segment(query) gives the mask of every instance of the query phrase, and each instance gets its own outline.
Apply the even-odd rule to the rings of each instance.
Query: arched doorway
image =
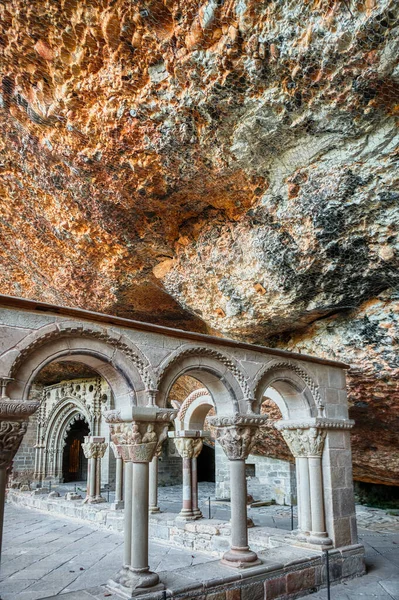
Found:
[[[63,452],[62,473],[64,482],[79,481],[87,480],[87,460],[84,455],[82,445],[85,436],[89,435],[89,426],[83,416],[79,415],[80,418],[78,418],[72,422],[65,438],[65,444]]]

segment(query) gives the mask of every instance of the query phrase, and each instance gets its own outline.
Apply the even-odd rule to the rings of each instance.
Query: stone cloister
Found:
[[[332,361],[104,315],[1,296],[0,323],[1,336],[0,375],[2,386],[0,405],[0,507],[3,512],[8,472],[27,428],[28,417],[43,408],[32,398],[31,389],[36,376],[48,364],[72,361],[89,366],[106,382],[106,387],[88,392],[90,411],[82,404],[80,408],[90,427],[90,435],[85,438],[85,453],[88,460],[88,501],[99,500],[99,462],[107,450],[115,464],[119,503],[124,498],[124,559],[120,569],[109,583],[110,588],[128,597],[156,594],[166,586],[148,566],[149,512],[157,513],[157,461],[163,441],[172,436],[183,461],[183,506],[177,521],[197,522],[202,517],[197,498],[197,459],[209,431],[205,423],[206,418],[229,462],[231,497],[231,545],[220,561],[230,574],[216,582],[214,575],[208,577],[205,565],[203,577],[209,591],[245,578],[245,583],[269,581],[272,587],[290,572],[297,573],[301,566],[287,563],[274,572],[267,565],[267,551],[258,554],[249,547],[247,524],[247,492],[245,462],[268,418],[261,410],[264,397],[272,399],[280,409],[282,418],[275,426],[280,430],[295,459],[297,479],[299,524],[296,531],[278,539],[276,546],[305,548],[321,561],[322,551],[329,548],[339,565],[337,579],[362,574],[362,549],[357,539],[351,463],[350,430],[353,424],[348,417],[344,364]],[[72,424],[81,400],[76,384],[62,394],[62,406],[54,402],[54,414],[43,436],[65,435],[65,429],[56,426],[57,419]],[[181,375],[191,375],[204,387],[192,393],[181,406],[171,406],[168,400],[171,387]],[[51,468],[51,475],[60,476],[60,458],[46,463],[39,438],[35,471],[41,475]],[[100,410],[108,427],[107,434],[99,425]],[[305,575],[298,591],[307,589]],[[285,596],[282,592],[267,597]],[[108,435],[111,447],[106,449]]]

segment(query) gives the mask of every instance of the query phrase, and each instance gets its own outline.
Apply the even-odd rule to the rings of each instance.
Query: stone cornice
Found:
[[[233,415],[223,416],[212,416],[207,418],[209,425],[214,427],[245,426],[259,427],[267,424],[268,420],[268,415],[250,414],[241,414],[237,413]]]
[[[354,427],[355,421],[348,419],[332,419],[319,417],[317,418],[312,418],[304,420],[280,420],[273,424],[275,428],[281,431],[287,430],[306,429],[312,428],[323,429],[350,429]]]
[[[128,407],[125,409],[105,411],[104,416],[105,421],[110,424],[115,423],[132,423],[133,421],[148,422],[160,422],[169,423],[173,422],[177,414],[177,409],[160,408],[156,406],[152,407],[143,407],[136,406],[132,407]]]
[[[0,421],[9,421],[26,420],[38,409],[40,405],[40,401],[20,401],[1,398],[0,401]]]

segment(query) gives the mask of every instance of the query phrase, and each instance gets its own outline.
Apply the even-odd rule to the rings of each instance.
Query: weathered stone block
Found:
[[[352,577],[357,575],[361,575],[365,573],[365,564],[363,556],[348,556],[344,557],[342,567],[342,577]]]
[[[243,587],[241,590],[241,600],[264,600],[265,596],[264,583],[255,583],[255,584]]]
[[[206,600],[226,600],[226,593],[224,592],[219,592],[217,593],[208,594],[206,597]]]
[[[287,580],[285,575],[284,577],[280,577],[275,579],[267,580],[265,583],[265,600],[273,600],[277,598],[286,594],[287,588]]]
[[[303,570],[287,574],[287,592],[288,594],[297,592],[307,590],[315,586],[316,582],[315,573],[315,568],[311,567]]]
[[[237,589],[229,590],[226,591],[226,600],[241,600],[241,591],[238,587]]]

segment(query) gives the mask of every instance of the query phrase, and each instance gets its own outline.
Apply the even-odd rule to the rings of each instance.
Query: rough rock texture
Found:
[[[396,417],[399,406],[397,350],[398,314],[394,291],[398,283],[398,220],[399,6],[398,0],[153,0],[95,0],[28,3],[24,0],[6,0],[0,4],[0,71],[2,86],[0,104],[1,292],[72,305],[260,342],[343,359],[351,363],[350,400],[358,424],[354,434],[355,473],[359,479],[399,484],[399,458]]]

